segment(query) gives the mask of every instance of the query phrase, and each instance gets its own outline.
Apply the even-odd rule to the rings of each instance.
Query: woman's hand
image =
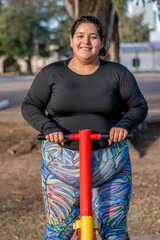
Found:
[[[65,141],[64,139],[64,136],[62,132],[55,132],[51,133],[45,136],[47,137],[45,137],[48,141],[52,142],[59,143],[61,143],[63,146]]]
[[[113,142],[119,142],[123,140],[127,137],[128,131],[122,128],[114,127],[112,128],[111,129],[109,135],[110,137],[108,141],[109,147],[112,143]]]

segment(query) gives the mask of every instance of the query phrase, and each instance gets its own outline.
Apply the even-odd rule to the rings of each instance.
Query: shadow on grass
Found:
[[[133,131],[133,136],[134,134],[133,140],[132,138],[131,142],[137,151],[139,152],[140,156],[141,157],[145,156],[148,148],[150,146],[160,137],[160,123],[145,123],[145,122],[142,124],[137,128]]]

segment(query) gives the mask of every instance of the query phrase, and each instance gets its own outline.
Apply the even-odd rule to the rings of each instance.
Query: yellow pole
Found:
[[[81,219],[81,240],[93,240],[93,217],[91,216],[82,216]]]

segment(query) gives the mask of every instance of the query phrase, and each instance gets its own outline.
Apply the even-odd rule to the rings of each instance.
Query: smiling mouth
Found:
[[[90,51],[92,49],[87,47],[86,47],[82,47],[79,49],[86,51]]]

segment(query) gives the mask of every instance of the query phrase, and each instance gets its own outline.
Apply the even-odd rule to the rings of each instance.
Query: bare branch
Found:
[[[74,20],[75,18],[75,10],[74,12],[75,8],[74,10],[74,5],[72,1],[70,0],[63,0],[65,7],[71,19]]]

